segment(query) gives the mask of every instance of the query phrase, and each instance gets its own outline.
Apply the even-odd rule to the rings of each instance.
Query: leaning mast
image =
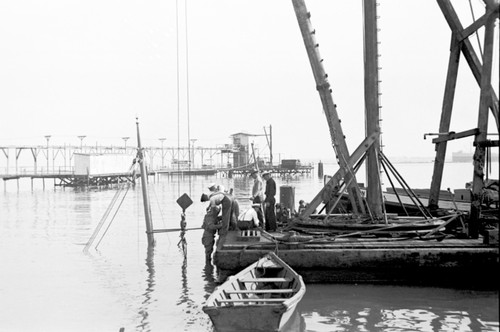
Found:
[[[147,187],[147,173],[146,168],[144,162],[144,156],[143,149],[141,145],[139,126],[138,118],[136,118],[137,134],[138,149],[137,156],[137,162],[139,163],[140,167],[141,185],[142,189],[144,210],[146,227],[146,231],[148,242],[148,247],[154,246],[155,242],[154,238],[150,204],[148,192]]]

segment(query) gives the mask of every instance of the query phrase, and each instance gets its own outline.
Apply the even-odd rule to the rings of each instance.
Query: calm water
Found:
[[[205,301],[216,285],[217,271],[210,265],[205,265],[200,231],[189,231],[186,235],[188,250],[186,260],[177,246],[179,234],[175,232],[156,234],[157,246],[148,253],[145,232],[141,191],[139,186],[118,197],[115,206],[109,213],[109,219],[114,218],[104,237],[99,236],[87,254],[82,250],[118,192],[116,188],[104,190],[81,190],[54,188],[48,182],[44,191],[40,180],[35,181],[33,191],[29,180],[21,180],[18,187],[15,181],[9,181],[0,193],[0,331],[118,331],[122,326],[127,331],[213,331],[211,322],[201,309]],[[499,331],[498,290],[485,291],[439,288],[368,285],[331,285],[313,284],[308,286],[290,331]],[[175,200],[185,192],[195,201],[186,211],[188,227],[200,227],[205,205],[198,200],[210,182],[220,182],[227,188],[234,188],[243,209],[249,202],[247,198],[251,183],[246,179],[222,179],[213,177],[179,178],[161,177],[149,186],[155,228],[178,228],[181,211]],[[429,163],[395,165],[412,187],[429,187],[433,165]],[[277,180],[278,187],[285,184],[295,186],[296,199],[311,200],[321,187],[322,180],[313,176]],[[470,164],[447,164],[443,187],[462,188],[472,173]],[[334,165],[325,165],[325,173],[333,173]]]

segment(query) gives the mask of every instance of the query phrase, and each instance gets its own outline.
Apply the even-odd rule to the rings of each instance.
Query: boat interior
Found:
[[[257,304],[261,305],[270,304],[270,305],[282,303],[293,296],[300,288],[300,284],[291,271],[278,264],[269,258],[259,260],[257,266],[248,270],[244,273],[229,277],[226,287],[220,291],[215,301],[215,306],[227,306]]]

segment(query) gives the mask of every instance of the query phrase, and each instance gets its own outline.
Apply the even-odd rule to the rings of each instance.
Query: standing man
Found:
[[[258,172],[258,170],[255,169],[250,172],[251,179],[252,177],[254,181],[252,189],[252,203],[257,204],[262,204],[264,200],[263,186],[263,182]],[[264,223],[265,223],[262,209],[259,207],[257,211],[260,226],[264,229]]]
[[[252,202],[255,203],[262,203],[264,199],[263,188],[263,182],[261,178],[258,173],[258,170],[254,169],[255,170],[252,170],[250,174],[251,178],[253,178],[254,181],[252,191]]]
[[[232,188],[225,194],[229,196],[230,196],[233,202],[232,207],[232,212],[231,219],[229,227],[229,230],[236,230],[237,228],[237,223],[238,217],[240,213],[239,203],[233,193],[233,189]]]
[[[276,201],[275,197],[276,193],[276,184],[269,171],[266,171],[261,174],[266,182],[265,196],[264,205],[264,212],[266,223],[265,230],[269,232],[273,232],[277,230],[276,220],[275,205]]]

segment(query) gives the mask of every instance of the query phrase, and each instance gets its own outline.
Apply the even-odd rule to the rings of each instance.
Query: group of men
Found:
[[[264,183],[257,170],[253,170],[250,175],[254,181],[252,191],[252,205],[240,214],[239,208],[239,204],[232,194],[225,191],[223,187],[212,184],[208,187],[210,194],[202,194],[201,201],[204,202],[209,201],[209,205],[203,223],[202,227],[204,231],[202,238],[202,243],[205,247],[206,260],[210,262],[215,242],[215,235],[218,231],[220,241],[225,238],[229,230],[242,230],[260,227],[270,232],[276,231],[276,219],[275,206],[276,184],[270,173],[266,171],[262,173],[265,183],[265,192],[264,189]]]

